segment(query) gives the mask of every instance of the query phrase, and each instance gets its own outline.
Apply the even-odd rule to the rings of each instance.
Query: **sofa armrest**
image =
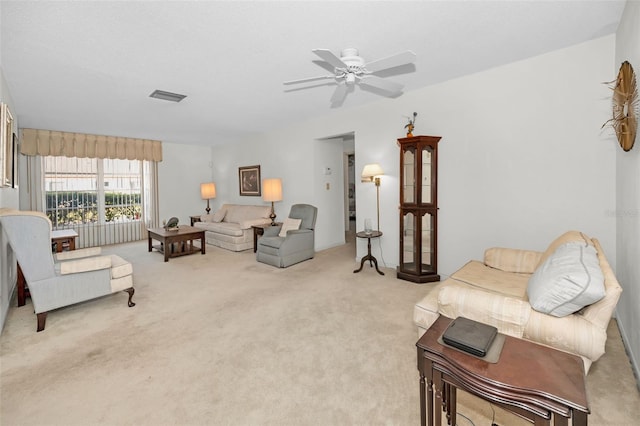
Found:
[[[112,260],[111,256],[96,256],[92,257],[66,261],[55,264],[60,274],[64,275],[85,272],[110,268],[112,264]]]
[[[484,263],[488,266],[508,272],[533,274],[540,260],[543,253],[542,252],[527,250],[495,247],[485,250],[484,257]]]
[[[281,225],[275,225],[277,226],[273,226],[265,227],[264,230],[263,236],[267,236],[265,237],[272,236],[278,236],[279,233],[281,229]]]
[[[253,219],[241,221],[239,224],[240,225],[240,229],[248,229],[255,225],[265,225],[271,223],[271,219],[258,218],[260,219]]]
[[[101,254],[101,247],[93,247],[87,248],[56,253],[54,258],[58,261],[70,260],[75,259],[84,258],[93,256],[97,256]]]
[[[449,285],[443,287],[438,294],[438,309],[439,313],[449,318],[464,317],[497,327],[501,333],[516,337],[522,337],[525,328],[532,310],[530,305],[526,301],[492,292],[468,288],[458,285]]]
[[[532,310],[531,315],[524,333],[523,337],[538,343],[579,355],[590,361],[585,363],[585,373],[589,370],[590,363],[600,358],[605,352],[605,345],[607,337],[606,328],[602,328],[595,325],[578,313],[559,318],[548,315]]]

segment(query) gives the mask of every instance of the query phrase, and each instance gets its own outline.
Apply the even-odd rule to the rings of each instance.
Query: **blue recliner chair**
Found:
[[[296,204],[291,207],[289,218],[302,220],[298,229],[286,231],[286,236],[279,236],[282,226],[274,226],[266,228],[263,235],[258,241],[257,246],[256,257],[258,261],[282,268],[313,258],[315,254],[314,247],[314,230],[317,214],[317,208],[311,205],[305,204]]]

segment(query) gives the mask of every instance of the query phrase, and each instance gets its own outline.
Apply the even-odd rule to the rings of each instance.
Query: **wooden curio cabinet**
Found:
[[[437,270],[437,212],[438,208],[437,199],[437,145],[441,137],[431,136],[415,136],[398,139],[398,144],[400,148],[400,248],[399,265],[397,271],[398,278],[418,283],[434,282],[440,280]]]

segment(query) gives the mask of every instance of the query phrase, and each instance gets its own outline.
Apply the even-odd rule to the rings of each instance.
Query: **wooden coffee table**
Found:
[[[164,253],[164,261],[168,262],[169,258],[192,254],[198,252],[205,255],[205,230],[189,226],[181,225],[177,231],[169,231],[164,228],[151,228],[147,229],[148,233],[148,251],[151,252],[152,248],[156,248],[160,252]],[[200,239],[200,247],[194,245],[192,241]],[[152,246],[152,239],[159,241],[160,245]]]
[[[456,425],[456,389],[462,389],[517,415],[530,420],[536,425],[549,425],[552,417],[554,426],[567,425],[570,418],[573,425],[586,425],[589,412],[583,362],[580,357],[510,336],[505,336],[504,344],[497,363],[491,363],[439,343],[438,339],[452,320],[441,315],[417,343],[417,362],[420,375],[421,425],[441,425],[441,415],[444,410],[449,424]]]

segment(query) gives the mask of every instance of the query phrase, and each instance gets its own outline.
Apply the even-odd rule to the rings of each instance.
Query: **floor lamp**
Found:
[[[376,191],[377,201],[376,205],[377,213],[377,230],[380,231],[379,208],[379,202],[380,176],[384,174],[382,169],[379,164],[375,163],[373,164],[366,164],[363,170],[361,176],[363,182],[371,182],[375,183],[376,187]]]
[[[212,183],[202,183],[200,187],[201,191],[201,198],[207,200],[207,205],[206,210],[207,214],[209,214],[211,209],[209,204],[209,200],[215,198],[216,196],[216,190],[215,183],[211,182]]]
[[[273,178],[271,179],[264,179],[262,185],[262,196],[264,201],[271,202],[271,213],[269,217],[271,218],[271,225],[274,226],[276,225],[275,221],[276,215],[274,209],[274,201],[282,201],[282,182],[280,178]]]

